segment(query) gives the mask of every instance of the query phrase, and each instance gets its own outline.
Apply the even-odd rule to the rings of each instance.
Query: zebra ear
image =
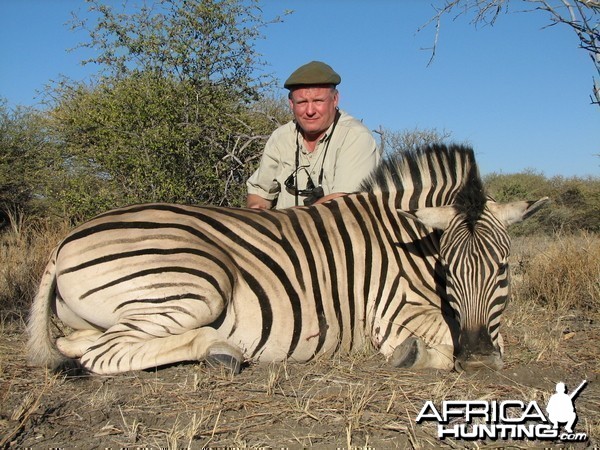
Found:
[[[488,202],[488,207],[494,216],[503,222],[507,226],[523,221],[536,212],[545,204],[549,201],[549,197],[544,197],[536,201],[521,201],[502,204],[492,202]]]
[[[397,210],[399,214],[409,219],[417,221],[430,228],[441,230],[445,230],[448,226],[450,222],[457,214],[457,210],[452,206],[443,206],[439,207],[426,207],[410,212],[401,210]]]

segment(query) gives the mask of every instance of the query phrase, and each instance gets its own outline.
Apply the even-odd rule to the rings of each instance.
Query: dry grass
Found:
[[[249,448],[413,448],[464,447],[464,443],[452,440],[438,441],[434,425],[416,424],[414,420],[426,400],[433,400],[437,405],[443,399],[516,399],[546,401],[557,378],[544,370],[528,375],[521,367],[511,366],[508,370],[484,376],[453,373],[399,371],[391,369],[376,355],[303,365],[281,364],[249,367],[237,377],[205,368],[201,365],[178,365],[155,372],[142,372],[114,377],[99,377],[78,381],[67,381],[46,376],[37,368],[30,374],[39,384],[35,397],[22,396],[23,391],[33,385],[16,379],[3,398],[15,407],[7,413],[7,433],[18,446],[49,447],[73,443],[77,447],[100,445],[104,447],[201,448],[211,446]],[[600,431],[596,414],[600,398],[598,391],[589,390],[577,403],[578,412],[583,419],[577,429],[595,437]],[[540,442],[509,443],[524,448],[538,447]],[[478,442],[480,448],[497,448],[497,442]]]
[[[573,447],[598,446],[600,434],[600,391],[596,385],[600,372],[598,344],[600,337],[597,276],[589,278],[600,262],[598,235],[533,239],[515,241],[513,256],[513,298],[504,316],[505,368],[499,371],[471,374],[430,371],[400,371],[389,368],[381,356],[369,349],[351,356],[340,356],[304,365],[288,363],[248,366],[236,378],[224,372],[205,368],[202,364],[180,364],[159,370],[70,381],[49,375],[43,369],[26,366],[22,322],[6,320],[0,323],[0,449],[14,446],[41,448],[64,446],[79,448],[170,448],[234,447],[245,448],[431,448],[498,447],[533,448],[554,446],[558,443],[534,441],[512,442],[438,440],[433,424],[415,424],[415,418],[427,399],[437,404],[445,399],[536,401],[544,406],[558,381],[564,381],[571,388],[585,378],[591,381],[575,404],[580,418],[577,429],[590,435],[591,441]],[[27,263],[38,264],[41,271],[53,242],[51,237],[36,245],[30,237],[26,244],[16,242],[31,254],[17,258],[17,251],[10,257],[21,264],[23,274],[12,273],[29,283],[40,274],[25,270]],[[42,258],[31,255],[47,245]],[[585,298],[572,292],[592,292]],[[582,269],[584,275],[573,276],[573,271]],[[553,284],[562,275],[563,282]],[[564,283],[575,285],[565,289]]]
[[[25,217],[14,218],[11,227],[0,232],[0,321],[22,317],[37,290],[39,279],[48,260],[51,250],[66,234],[68,228],[67,224],[53,224],[49,222],[27,220]]]
[[[600,366],[597,360],[599,355],[598,346],[592,344],[600,339],[600,236],[589,234],[578,235],[524,238],[518,239],[513,245],[513,300],[505,316],[505,325],[519,337],[522,363],[549,362],[565,359],[574,362],[574,356],[579,355],[583,361],[589,361],[597,374]],[[584,345],[575,346],[565,353],[565,341],[578,342],[582,340]]]
[[[583,233],[579,235],[558,236],[539,238],[520,239],[516,245],[520,246],[519,253],[519,267],[522,273],[522,281],[519,294],[524,298],[531,300],[553,311],[564,313],[574,309],[593,311],[600,311],[600,240],[597,235]]]

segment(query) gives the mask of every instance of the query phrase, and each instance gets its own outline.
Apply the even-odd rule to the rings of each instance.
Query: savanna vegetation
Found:
[[[22,326],[50,251],[71,227],[107,209],[131,203],[157,201],[234,206],[243,204],[246,177],[254,170],[266,138],[280,124],[290,119],[285,100],[270,95],[271,82],[253,45],[265,26],[279,18],[264,20],[256,1],[223,0],[191,1],[168,0],[125,13],[96,0],[87,2],[96,13],[96,23],[72,22],[89,31],[90,41],[84,44],[96,55],[87,62],[98,66],[98,76],[88,83],[62,79],[47,86],[45,108],[12,108],[0,100],[0,405],[0,447],[125,447],[200,448],[205,446],[270,447],[305,447],[312,446],[398,448],[463,447],[463,442],[439,442],[433,428],[415,425],[414,418],[425,400],[457,399],[514,399],[546,401],[557,381],[598,380],[600,328],[600,178],[551,177],[535,172],[485,175],[486,190],[498,201],[551,198],[551,204],[531,219],[510,229],[514,242],[512,259],[513,299],[504,317],[505,369],[496,373],[478,374],[400,372],[390,369],[371,348],[354,357],[342,356],[304,366],[289,364],[248,367],[237,377],[195,363],[117,377],[94,378],[76,383],[27,365]],[[377,130],[385,154],[427,143],[449,140],[452,134],[435,130]],[[592,382],[576,404],[580,419],[577,429],[591,437],[585,445],[598,445],[600,392]],[[527,447],[540,444],[526,441],[516,444]]]

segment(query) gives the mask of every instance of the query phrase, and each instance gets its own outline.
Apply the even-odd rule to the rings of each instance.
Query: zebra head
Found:
[[[486,199],[478,205],[466,199],[459,193],[455,205],[422,208],[411,213],[401,212],[405,217],[415,219],[428,227],[442,231],[439,249],[439,258],[446,276],[446,291],[447,299],[454,312],[459,328],[455,346],[455,369],[468,371],[483,367],[498,369],[502,367],[502,345],[499,331],[500,319],[509,298],[509,281],[508,258],[510,250],[510,242],[507,227],[530,216],[548,201],[547,197],[534,201],[522,201],[502,204]]]

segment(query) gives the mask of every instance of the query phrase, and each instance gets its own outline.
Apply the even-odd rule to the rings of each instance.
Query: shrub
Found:
[[[484,183],[489,194],[498,202],[507,202],[521,200],[536,200],[545,196],[551,198],[551,203],[530,219],[511,228],[511,235],[516,236],[529,236],[542,233],[549,235],[558,232],[576,232],[582,230],[593,232],[600,232],[600,183],[600,177],[576,177],[566,178],[559,176],[548,178],[531,170],[516,174],[501,174],[493,173],[484,177]]]

